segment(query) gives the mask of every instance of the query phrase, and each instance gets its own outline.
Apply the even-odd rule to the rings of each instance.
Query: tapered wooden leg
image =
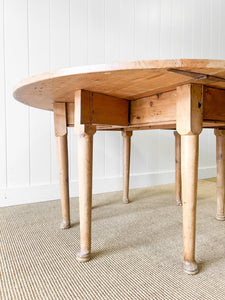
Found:
[[[182,188],[183,210],[183,243],[184,257],[183,268],[186,273],[191,274],[195,274],[199,271],[195,260],[195,240],[196,218],[197,187],[198,171],[198,135],[185,135],[181,137],[182,157]]]
[[[67,138],[67,134],[66,111],[66,103],[54,103],[53,107],[54,113],[55,133],[56,137],[56,141],[57,155],[59,175],[60,187],[61,200],[62,220],[60,227],[62,229],[68,229],[70,226],[70,214],[69,191],[68,167],[68,159]]]
[[[217,208],[216,219],[221,221],[225,221],[225,130],[216,129],[215,131],[216,139],[216,148],[217,168]]]
[[[188,84],[177,88],[177,98],[176,111],[177,109],[176,117],[177,121],[176,126],[177,131],[181,136],[181,166],[182,188],[183,219],[183,250],[184,252],[183,269],[187,274],[196,274],[198,271],[198,267],[195,258],[195,241],[196,219],[197,186],[198,174],[198,162],[199,140],[199,135],[202,131],[203,113],[202,115],[203,99],[203,89],[201,85],[193,84]]]
[[[60,225],[61,230],[62,229],[68,229],[70,226],[70,211],[69,194],[69,190],[68,169],[68,158],[67,139],[67,135],[62,135],[64,136],[60,136],[56,137],[57,156],[59,173],[60,189],[61,199],[62,221]]]
[[[92,167],[93,145],[93,135],[96,131],[95,127],[83,125],[75,127],[77,133],[78,143],[78,161],[79,183],[79,200],[80,222],[80,251],[77,255],[77,260],[81,262],[85,262],[90,259],[91,249],[91,219],[92,197]]]
[[[181,137],[177,131],[174,132],[175,140],[175,197],[177,205],[180,206],[182,205],[181,190]]]
[[[131,141],[132,131],[122,131],[123,141],[123,203],[125,203],[125,204],[129,203],[129,185],[130,167],[130,151]]]

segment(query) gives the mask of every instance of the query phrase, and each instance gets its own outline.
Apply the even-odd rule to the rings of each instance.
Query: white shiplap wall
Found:
[[[12,96],[12,89],[15,83],[28,76],[50,70],[74,65],[91,64],[128,60],[170,58],[200,58],[225,59],[225,0],[219,0],[63,0],[0,0],[0,168],[0,205],[4,206],[59,198],[59,193],[52,114],[25,106],[15,101]],[[169,131],[146,131],[134,133],[132,140],[131,179],[131,187],[136,187],[170,182],[174,182],[174,142],[173,133]],[[102,133],[95,134],[94,155],[94,192],[120,190],[122,186],[122,139],[119,132]],[[215,138],[211,130],[205,130],[200,137],[200,177],[215,176]],[[71,195],[78,195],[77,183],[76,138],[71,128],[69,132]]]

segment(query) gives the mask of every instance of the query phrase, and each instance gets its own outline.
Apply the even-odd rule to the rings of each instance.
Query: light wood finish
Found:
[[[194,275],[198,272],[198,268],[197,264],[195,260],[195,242],[196,220],[196,214],[197,192],[198,164],[198,135],[181,135],[181,143],[182,175],[182,193],[183,215],[183,249],[184,253],[183,270],[188,274]]]
[[[92,199],[92,180],[93,140],[93,136],[96,131],[96,127],[91,125],[82,124],[82,117],[85,113],[86,107],[84,104],[87,99],[87,94],[82,91],[77,90],[75,93],[75,103],[74,107],[75,111],[75,131],[77,135],[78,155],[78,165],[79,187],[79,203],[80,225],[80,251],[76,257],[78,261],[83,262],[90,260],[91,252],[91,221]],[[87,102],[87,106],[89,105]]]
[[[224,106],[225,98],[225,90],[221,89],[217,89],[208,87],[204,87],[204,93],[203,97],[204,99],[203,118],[206,120],[210,120],[225,121],[225,104]]]
[[[189,77],[190,77],[198,81],[206,79],[210,81],[208,82],[213,81],[218,82],[225,81],[225,79],[218,77],[214,75],[209,75],[196,72],[182,70],[170,68],[172,69],[167,70],[171,72],[172,72]]]
[[[59,175],[60,189],[61,199],[62,221],[60,225],[60,229],[66,229],[70,228],[70,214],[69,191],[69,187],[68,164],[68,155],[67,138],[66,115],[66,107],[65,103],[54,103],[54,120],[55,128],[56,144],[57,156]]]
[[[66,229],[70,228],[70,211],[69,190],[69,186],[68,165],[68,156],[67,137],[67,133],[66,135],[60,136],[56,136],[56,141],[57,157],[59,173],[60,191],[61,199],[62,221],[60,225],[61,230],[62,229]]]
[[[175,115],[174,117],[174,121],[167,121],[165,125],[162,121],[157,120],[149,122],[148,121],[146,126],[146,119],[144,124],[133,125],[131,124],[131,120],[128,119],[133,119],[131,111],[130,113],[129,105],[127,108],[126,103],[123,103],[123,111],[122,109],[123,119],[128,125],[124,126],[114,125],[96,125],[97,130],[119,130],[117,131],[124,130],[128,131],[137,130],[142,130],[162,128],[167,128],[174,129],[176,128],[175,121]],[[74,103],[67,103],[67,126],[69,127],[73,127],[75,123],[74,112]],[[109,110],[108,115],[110,115],[110,111],[107,100],[104,104]],[[174,103],[174,112],[176,112],[175,101]],[[125,110],[127,113],[127,117],[125,121],[125,118]],[[130,101],[130,108],[131,108],[133,101]],[[104,117],[105,119],[106,115],[105,112],[103,111]],[[117,116],[119,117],[121,123],[121,116]],[[105,123],[109,123],[109,121],[104,121]],[[100,105],[104,107],[102,102]],[[119,108],[118,108],[120,113],[121,115],[121,112]],[[81,116],[77,116],[78,119]],[[147,117],[149,121],[149,119],[151,118]],[[140,101],[143,99],[139,99]],[[133,110],[134,112],[134,108],[133,106]],[[140,108],[139,111],[141,113]],[[225,127],[225,123],[224,121],[224,125]],[[165,94],[164,99],[166,96]],[[110,118],[112,118],[111,115]],[[89,119],[88,122],[90,122]]]
[[[182,204],[182,196],[181,190],[182,192],[181,181],[181,137],[178,133],[177,131],[174,132],[175,140],[175,199],[178,206],[181,206]]]
[[[83,90],[77,90],[75,93],[75,102],[81,101],[80,106],[81,104],[81,110],[78,114],[77,110],[75,113],[75,123],[78,122],[81,124],[106,124],[113,125],[128,126],[128,118],[129,102],[128,100],[96,93],[91,92]]]
[[[108,125],[96,125],[97,130],[121,130],[132,131],[137,130],[160,129],[176,129],[176,96],[176,91],[171,91],[161,95],[153,96],[148,97],[139,99],[135,101],[130,101],[130,108],[132,108],[128,114],[128,119],[130,119],[128,126]],[[150,103],[149,99],[153,99],[158,98],[156,106],[160,107],[160,105],[158,105],[159,99],[164,99],[164,104],[166,100],[167,105],[163,107],[161,106],[161,109],[154,109],[154,112],[151,111],[151,108],[148,110],[149,114],[144,111],[148,107],[144,105],[145,102]],[[67,127],[73,127],[75,122],[74,119],[74,103],[67,103]],[[225,127],[225,121],[207,120],[203,121],[203,127],[208,128],[218,128]],[[142,118],[142,124],[139,120],[139,124],[134,125],[130,123],[135,121],[135,114],[140,114],[140,121]],[[143,106],[143,111],[140,110],[141,102],[143,99]],[[168,115],[172,116],[172,121],[168,119]],[[139,111],[135,112],[134,110],[135,105]],[[160,121],[161,115],[164,119],[164,122]],[[137,101],[138,105],[132,103]],[[150,118],[153,116],[154,120]],[[168,107],[168,111],[164,111],[167,109]],[[172,101],[170,100],[172,96]]]
[[[195,261],[195,241],[196,219],[197,186],[198,172],[198,167],[199,135],[202,130],[202,122],[203,118],[202,109],[202,85],[188,85],[177,87],[177,131],[181,136],[181,165],[182,187],[183,220],[183,247],[184,253],[183,270],[188,274],[196,274],[198,271],[198,267]]]
[[[123,203],[127,204],[128,202],[129,204],[129,186],[130,168],[130,157],[131,141],[132,131],[122,131],[123,141]]]
[[[176,127],[179,134],[198,134],[202,131],[203,121],[203,97],[202,92],[203,88],[201,85],[193,84],[189,84],[187,85],[181,86],[177,88],[177,103],[176,116],[177,122]]]
[[[145,125],[139,125],[137,126],[131,125],[123,127],[117,126],[97,126],[98,131],[99,130],[103,130],[110,131],[110,130],[117,131],[136,131],[141,130],[158,129],[175,129],[176,127],[176,125],[171,123],[172,124],[167,124],[165,125],[161,123],[160,124],[158,123],[157,125],[153,124],[149,125],[143,124]]]
[[[165,122],[171,122],[175,123],[176,117],[176,90],[170,92],[159,94],[131,101],[130,106],[130,125],[138,125],[142,124],[160,122],[165,124]]]
[[[77,260],[81,262],[85,262],[90,259],[91,251],[91,220],[92,198],[92,167],[93,145],[93,135],[96,131],[96,128],[94,126],[82,125],[76,125],[75,128],[77,134],[78,152],[78,163],[79,185],[79,200],[80,222],[80,251],[77,255]]]
[[[128,132],[135,130],[158,128],[165,129],[176,129],[181,136],[181,162],[183,217],[184,271],[189,274],[197,273],[197,265],[195,261],[195,229],[197,186],[198,149],[198,138],[203,127],[212,128],[225,128],[224,106],[225,84],[225,60],[212,60],[173,59],[173,60],[138,61],[103,65],[78,67],[65,69],[39,75],[24,80],[17,85],[14,91],[14,97],[18,100],[31,106],[47,110],[53,110],[54,103],[64,103],[63,118],[58,117],[56,132],[60,137],[66,135],[66,126],[75,126],[78,137],[80,212],[80,230],[81,250],[77,257],[78,261],[86,261],[90,258],[91,248],[91,219],[93,135],[96,129],[103,130],[121,130]],[[62,149],[65,149],[65,140],[61,140]],[[124,189],[128,192],[128,183]],[[55,115],[62,114],[56,110]],[[126,171],[128,165],[126,161]],[[126,172],[126,181],[128,176]]]
[[[217,208],[216,219],[221,221],[225,221],[225,130],[215,130],[216,140],[216,147],[217,167]]]
[[[179,85],[183,85],[187,83],[196,83],[196,79],[199,84],[206,84],[208,86],[225,89],[225,62],[222,60],[202,60],[180,59],[174,59],[170,60],[153,60],[145,61],[123,62],[102,65],[84,66],[69,68],[46,73],[23,80],[14,88],[14,97],[24,103],[41,109],[52,110],[54,102],[74,102],[74,93],[75,89],[84,90],[126,99],[136,99],[146,97],[173,90]],[[221,78],[221,81],[207,78],[200,80],[188,75],[187,73],[183,74],[175,73],[174,69],[216,76]]]
[[[54,122],[55,132],[55,136],[62,136],[67,134],[67,122],[66,117],[67,119],[66,112],[66,104],[64,103],[54,103],[54,109],[53,107],[54,113]]]

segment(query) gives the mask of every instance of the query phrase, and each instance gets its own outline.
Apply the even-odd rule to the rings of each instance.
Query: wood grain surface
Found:
[[[208,60],[186,59],[172,59],[170,60],[154,60],[142,61],[122,62],[110,64],[94,65],[68,68],[46,73],[28,78],[18,83],[14,90],[14,97],[19,101],[31,106],[47,110],[53,110],[53,102],[74,102],[74,91],[84,89],[89,91],[108,95],[129,100],[136,99],[158,94],[164,92],[174,90],[177,86],[189,83],[196,83],[216,88],[225,89],[225,60]]]

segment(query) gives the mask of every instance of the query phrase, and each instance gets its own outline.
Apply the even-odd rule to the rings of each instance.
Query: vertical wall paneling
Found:
[[[211,0],[210,5],[210,33],[209,31],[210,37],[210,57],[215,59],[218,58],[219,48],[218,46],[219,44],[220,31],[219,24],[220,9],[219,11],[220,6],[220,2],[221,1],[217,0],[213,2]]]
[[[211,40],[210,36],[211,26],[211,1],[209,0],[202,0],[198,2],[200,6],[204,5],[204,9],[205,13],[201,15],[200,19],[198,15],[198,18],[200,22],[199,27],[200,25],[199,32],[199,40],[195,42],[198,43],[199,49],[195,49],[195,45],[193,43],[192,46],[192,51],[194,51],[194,55],[197,55],[198,50],[200,53],[200,57],[203,58],[210,58],[211,56],[210,51],[211,53]],[[199,149],[199,166],[202,167],[206,162],[206,165],[210,165],[209,161],[206,161],[206,158],[209,152],[213,155],[214,165],[216,160],[215,155],[216,152],[212,153],[211,150],[215,145],[215,138],[212,130],[204,130],[200,136],[199,140],[200,144]],[[199,44],[200,41],[200,46]],[[210,138],[210,143],[209,141]]]
[[[146,153],[151,153],[146,144],[145,143],[144,147],[140,147],[140,146],[142,143],[143,138],[146,134],[142,131],[138,131],[134,133],[132,139],[134,136],[133,149],[133,154],[136,156],[132,159],[133,163],[132,168],[132,173],[137,174],[141,172],[142,173],[146,173],[149,171],[147,167],[147,161],[148,155],[147,157]]]
[[[154,158],[158,157],[159,145],[160,141],[159,136],[159,130],[150,130],[148,133],[148,142],[147,146],[148,152],[148,170],[153,173],[158,171],[159,160]]]
[[[160,130],[158,135],[159,139],[158,146],[158,155],[157,153],[158,160],[158,169],[162,171],[169,170],[170,166],[170,159],[169,161],[170,155],[170,151],[171,147],[170,145],[173,141],[174,143],[173,138],[171,140],[170,136],[170,132],[168,132],[165,130]]]
[[[198,58],[225,59],[225,40],[224,36],[225,18],[225,0],[219,0],[113,0],[19,0],[0,0],[0,133],[1,137],[0,152],[0,206],[54,199],[59,198],[59,193],[53,118],[52,113],[30,108],[14,100],[12,94],[13,86],[19,81],[29,76],[50,70],[71,66],[140,59],[182,58]],[[170,182],[174,179],[174,137],[172,131],[149,130],[142,132],[134,132],[132,137],[131,174],[131,187],[135,187]],[[98,132],[94,137],[94,192],[109,191],[121,189],[122,179],[122,137],[120,132]],[[200,137],[200,177],[215,176],[215,144],[216,140],[212,130],[205,130]],[[74,129],[69,128],[69,154],[71,190],[71,196],[78,195],[77,152],[77,141]]]
[[[148,59],[159,59],[160,39],[160,32],[161,12],[161,0],[150,0],[148,5],[149,6],[145,8],[148,9],[148,15],[149,13],[148,20],[148,34],[147,43]]]
[[[105,40],[105,62],[107,63],[119,61],[120,47],[120,38],[119,40],[120,32],[120,11],[119,9],[121,0],[110,1],[112,0],[105,0],[105,32],[104,36]],[[120,166],[122,151],[121,153],[122,148],[121,137],[120,139],[121,133],[119,132],[105,132],[105,177],[115,177],[120,175]]]
[[[207,129],[209,130],[206,130],[207,140],[206,158],[205,160],[204,167],[212,166],[216,165],[216,135],[215,137],[214,132],[215,131]],[[206,143],[203,143],[203,148],[205,144]]]
[[[148,130],[144,132],[143,131],[142,136],[140,136],[141,141],[143,139],[143,135],[145,137],[145,141],[146,141],[144,148],[145,153],[144,158],[145,156],[145,165],[144,172],[146,173],[150,172],[154,172],[154,170],[152,164],[152,160],[154,160],[155,153],[154,150],[155,149],[154,144],[154,131],[152,130]]]
[[[225,1],[221,0],[220,0],[219,13],[220,11],[219,17],[217,21],[218,23],[219,21],[219,50],[218,52],[219,58],[224,59],[225,57],[225,45],[224,32],[223,27],[224,29],[224,17],[225,5]]]
[[[62,0],[50,0],[50,70],[62,68],[69,67],[70,63],[70,0],[60,1]],[[53,183],[58,182],[58,173],[56,151],[55,139],[54,128],[54,123],[53,112],[51,115],[51,128],[50,132],[51,136],[51,182]]]
[[[161,13],[160,32],[160,58],[164,59],[167,58],[171,58],[171,46],[170,48],[171,42],[171,26],[172,20],[171,16],[172,0],[161,0]],[[168,46],[169,44],[169,48]]]
[[[171,52],[171,58],[177,58],[182,57],[182,44],[181,42],[183,38],[183,20],[182,22],[183,14],[183,6],[182,1],[178,0],[173,0],[171,4]],[[179,23],[179,27],[178,25]]]
[[[120,173],[120,155],[123,155],[120,151],[121,146],[120,139],[121,132],[110,132],[110,131],[105,133],[105,176],[108,177],[114,177],[119,175]]]
[[[200,17],[202,25],[201,28],[201,47],[200,54],[201,58],[210,58],[210,26],[211,22],[210,13],[210,0],[201,0],[201,5],[204,5],[204,14],[201,14],[201,17]]]
[[[169,131],[170,147],[169,154],[170,154],[168,158],[169,162],[169,169],[170,171],[175,169],[175,142],[174,131],[172,130]],[[175,180],[175,177],[171,179],[171,180]]]
[[[148,3],[148,7],[145,8],[148,10],[148,27],[147,48],[148,58],[155,59],[160,59],[160,46],[161,24],[161,0],[149,0]],[[152,173],[157,172],[158,168],[159,160],[154,158],[158,157],[159,145],[160,141],[159,137],[160,133],[158,130],[152,130],[147,133],[143,133],[148,136],[147,148],[148,166],[148,171]]]
[[[115,0],[113,1],[109,0],[105,0],[105,62],[115,62],[119,61],[120,55],[120,23],[121,17],[122,17],[120,13],[120,0]]]
[[[131,178],[135,173],[135,160],[138,156],[138,152],[136,148],[137,146],[136,142],[136,138],[137,132],[135,131],[133,131],[133,134],[131,140],[131,148],[130,165],[130,172]],[[121,167],[121,171],[123,172],[123,164]],[[123,155],[123,149],[122,147],[121,155]]]
[[[70,0],[70,60],[70,66],[77,65],[83,65],[87,64],[88,60],[88,0],[82,0],[84,1],[76,0]],[[68,146],[70,150],[69,160],[70,172],[70,177],[72,181],[76,180],[78,176],[77,167],[78,169],[77,162],[77,142],[76,135],[73,128],[70,128],[68,131],[69,135],[67,140],[69,141]]]
[[[51,158],[50,169],[51,167],[50,174],[50,179],[51,183],[57,183],[59,182],[58,169],[56,151],[56,144],[54,126],[54,117],[53,112],[50,116],[50,152]]]
[[[134,10],[135,13],[134,18],[134,22],[135,26],[134,31],[134,59],[136,60],[140,60],[147,59],[149,56],[147,51],[148,31],[148,8],[147,10],[149,1],[147,0],[135,0],[134,5],[135,5]]]
[[[207,154],[208,150],[207,149],[209,146],[207,142],[207,130],[203,130],[200,136],[199,137],[199,166],[202,167],[206,164],[205,163],[207,164]]]
[[[171,13],[172,5],[172,0],[161,0],[161,7],[160,30],[160,47],[159,51],[160,55],[160,59],[170,58],[172,57],[171,52],[171,44],[172,30],[171,32],[172,26],[171,27],[172,19],[172,11]],[[157,157],[159,157],[158,162],[158,168],[163,171],[165,170],[169,170],[170,168],[170,154],[171,144],[173,140],[170,138],[170,134],[166,131],[160,130],[158,134],[158,152]]]
[[[192,15],[193,3],[192,1],[182,1],[183,5],[183,9],[182,14],[183,14],[182,23],[183,27],[182,46],[182,57],[185,58],[193,58],[192,53]]]
[[[30,180],[31,184],[44,184],[42,183],[50,184],[51,180],[51,132],[50,134],[51,126],[51,113],[46,111],[42,111],[38,109],[32,108],[30,110]],[[32,75],[44,72],[49,71],[50,67],[50,19],[49,21],[50,12],[49,1],[41,0],[38,1],[34,0],[28,0],[29,25],[29,75]]]
[[[88,64],[103,63],[105,62],[105,0],[99,0],[93,1],[89,0],[88,3]],[[102,132],[97,132],[94,137],[94,142],[93,173],[95,177],[105,177],[105,135],[108,133]]]
[[[125,1],[120,1],[120,30],[119,34],[120,40],[119,44],[120,46],[120,61],[127,61],[131,60],[134,56],[135,43],[134,39],[135,33],[134,34],[135,24],[135,1],[133,0],[123,0]],[[132,152],[131,153],[131,174],[135,173],[134,172],[134,162],[136,155],[135,140],[136,134],[134,131],[131,141]],[[122,153],[122,148],[121,151]]]
[[[107,132],[99,131],[98,130],[94,136],[93,156],[93,176],[97,178],[104,177],[105,175],[105,161],[106,159],[105,154],[106,156],[105,149],[105,135],[109,133]]]
[[[82,65],[87,64],[88,60],[88,0],[81,1],[79,0],[70,0],[70,66],[77,65]],[[78,176],[77,167],[78,169],[77,160],[77,140],[76,135],[73,128],[68,129],[68,141],[69,141],[68,145],[70,152],[69,158],[70,178],[73,181],[77,180]]]
[[[201,58],[219,58],[218,55],[219,46],[218,43],[220,41],[213,41],[217,43],[212,47],[212,32],[211,30],[214,25],[212,23],[212,13],[213,13],[211,5],[211,1],[205,0],[207,1],[200,1],[198,8],[204,4],[205,14],[203,14],[201,18],[197,18],[201,21],[201,25],[200,29],[197,43],[200,48]],[[199,163],[200,167],[208,166],[216,163],[216,139],[214,135],[212,130],[204,130],[200,137],[200,148]],[[194,51],[194,56],[198,55],[197,54],[197,47],[195,50],[195,45],[192,45],[192,51]],[[211,49],[215,46],[217,49],[213,55]],[[220,10],[220,6],[219,8],[217,4],[215,9]],[[193,40],[197,39],[197,35],[195,35]],[[214,31],[215,36],[219,35]],[[217,2],[218,5],[218,1],[215,1],[214,4]],[[193,32],[195,27],[193,25]],[[194,25],[197,26],[196,22]],[[208,158],[210,154],[210,159]],[[217,16],[218,22],[219,20]],[[200,40],[200,45],[199,43]]]
[[[88,2],[88,17],[87,15],[88,21],[88,64],[93,64],[104,63],[105,61],[105,0],[98,0],[94,1],[90,0]]]
[[[147,48],[148,58],[156,59],[160,59],[160,46],[161,24],[161,0],[149,0],[148,3],[148,7],[145,8],[148,10],[148,27]],[[148,136],[148,141],[146,146],[148,155],[147,153],[148,164],[147,164],[149,172],[152,173],[157,172],[159,160],[154,158],[158,156],[158,151],[160,139],[159,138],[159,130],[152,130],[147,133],[143,133]]]
[[[201,31],[202,21],[199,15],[200,10],[201,12],[202,5],[201,1],[192,1],[192,9],[191,13],[192,19],[192,29],[191,27],[192,35],[192,50],[191,48],[192,56],[193,58],[198,57],[200,51],[201,54],[201,39],[202,39],[201,35]]]
[[[69,172],[70,180],[73,181],[77,180],[78,178],[78,163],[77,156],[78,158],[77,149],[77,139],[76,134],[73,127],[68,129],[68,140],[69,158]]]
[[[87,56],[88,58],[88,40],[87,42],[88,36],[88,0],[82,0],[84,1],[76,0],[70,0],[70,40],[71,50],[70,48],[71,56],[71,65],[83,65],[88,63]]]
[[[49,15],[50,19],[50,69],[57,69],[62,68],[69,67],[70,61],[70,0],[63,0],[65,1],[57,0],[50,0],[50,11]]]
[[[214,1],[214,13],[216,14],[217,18],[211,19],[211,22],[216,22],[217,24],[217,28],[215,29],[215,25],[211,26],[217,31],[215,34],[217,37],[217,44],[211,47],[216,47],[218,48],[212,51],[213,48],[211,50],[211,54],[214,55],[213,51],[215,51],[215,54],[218,59],[225,59],[225,49],[224,28],[224,22],[225,2],[222,0],[216,0],[218,1]],[[207,162],[205,159],[206,165],[210,166],[215,165],[216,161],[216,138],[214,135],[212,130],[207,130]],[[207,1],[208,8],[211,7],[209,1]],[[210,45],[211,42],[211,38],[207,40]],[[208,28],[208,31],[210,27],[210,23],[207,28]],[[202,40],[206,40],[203,38],[202,36]],[[210,33],[213,34],[213,31]]]
[[[8,188],[12,187],[25,186],[29,186],[29,132],[28,109],[29,108],[14,100],[12,93],[14,84],[28,76],[28,54],[27,17],[27,0],[16,1],[12,0],[4,1],[4,20],[5,42],[5,71],[6,113],[7,155],[7,170],[6,174],[7,178],[7,184]],[[6,199],[7,204],[8,199]]]
[[[134,20],[134,0],[122,0],[124,1],[120,1],[120,17],[121,15],[120,22],[120,60],[123,61],[128,61],[133,59],[134,55],[134,29],[135,25]]]
[[[174,143],[174,139],[173,130],[165,131],[167,130],[160,130],[159,137],[160,138],[159,145],[159,149],[158,156],[160,157],[158,165],[158,168],[163,171],[168,170],[166,171],[174,169],[174,152],[170,153],[173,148]]]
[[[7,183],[6,178],[7,163],[6,158],[6,126],[6,116],[5,111],[6,111],[5,82],[5,58],[4,37],[4,5],[3,0],[0,0],[0,45],[2,45],[2,47],[0,47],[0,97],[0,138],[1,136],[0,149],[0,188],[6,188]]]

